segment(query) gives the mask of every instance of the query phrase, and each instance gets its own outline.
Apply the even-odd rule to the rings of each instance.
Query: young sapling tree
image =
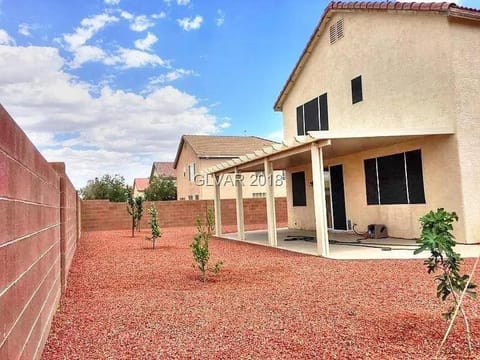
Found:
[[[156,208],[154,204],[152,204],[148,210],[149,216],[150,214],[150,219],[149,223],[151,228],[151,237],[146,237],[146,239],[152,241],[152,244],[154,250],[155,248],[156,241],[160,236],[161,238],[161,231],[158,222],[158,213]]]
[[[469,321],[461,302],[465,294],[476,298],[476,293],[473,289],[477,287],[471,280],[470,276],[466,274],[460,275],[460,266],[463,261],[460,255],[454,251],[456,242],[452,233],[454,221],[458,221],[458,215],[454,212],[447,212],[443,208],[439,208],[436,212],[431,211],[419,219],[422,227],[421,238],[417,241],[421,246],[413,252],[416,254],[426,251],[430,251],[430,257],[423,262],[427,268],[428,273],[440,272],[434,277],[437,284],[437,297],[443,301],[451,300],[451,305],[443,315],[446,320],[454,321],[454,317],[459,310],[465,325],[465,329],[469,352],[472,350],[471,337]],[[446,339],[446,336],[440,347],[439,352]]]
[[[143,198],[139,196],[140,197],[133,198],[133,194],[129,191],[127,198],[127,210],[130,215],[132,219],[132,223],[131,227],[132,231],[132,237],[134,237],[135,227],[138,231],[138,223],[140,218],[141,218],[143,211]]]
[[[144,198],[141,196],[139,196],[135,198],[135,202],[137,213],[136,225],[136,229],[139,233],[140,229],[140,221],[143,215],[143,206]]]
[[[223,261],[219,261],[212,266],[214,267],[209,266],[210,255],[209,242],[213,234],[215,223],[214,211],[210,207],[207,211],[205,222],[198,215],[196,219],[196,224],[197,232],[194,236],[194,239],[190,246],[192,250],[193,258],[196,263],[196,267],[200,272],[202,281],[207,282],[208,278],[207,273],[212,271],[215,275],[219,273],[224,263]]]

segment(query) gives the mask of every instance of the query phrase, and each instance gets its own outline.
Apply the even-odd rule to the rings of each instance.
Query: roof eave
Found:
[[[183,145],[185,141],[184,139],[184,135],[182,135],[176,154],[175,159],[173,165],[173,167],[176,171],[180,155],[183,148]]]

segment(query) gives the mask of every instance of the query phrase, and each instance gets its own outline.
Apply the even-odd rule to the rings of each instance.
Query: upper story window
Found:
[[[363,77],[359,76],[351,80],[352,100],[352,104],[354,104],[362,101],[363,99],[362,82],[362,78]]]
[[[309,131],[328,130],[328,116],[327,93],[313,99],[302,105],[297,108],[297,135],[306,135]]]
[[[364,166],[366,186],[367,200],[367,205],[411,204],[425,204],[425,200],[421,154],[421,150],[415,150],[397,154],[364,160]]]
[[[343,18],[338,20],[338,21],[331,25],[329,30],[330,32],[330,44],[332,44],[339,40],[339,39],[343,38],[344,34],[344,20]]]
[[[189,181],[194,182],[195,178],[195,164],[194,162],[188,165]]]

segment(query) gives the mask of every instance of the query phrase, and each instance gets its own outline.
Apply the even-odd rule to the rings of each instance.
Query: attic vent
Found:
[[[344,35],[344,19],[342,18],[332,25],[330,27],[330,44],[332,44],[343,37]]]

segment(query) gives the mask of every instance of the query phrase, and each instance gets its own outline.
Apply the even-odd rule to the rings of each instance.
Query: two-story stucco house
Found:
[[[410,238],[420,236],[419,217],[429,211],[441,207],[457,212],[461,220],[454,226],[458,242],[469,243],[480,242],[480,60],[480,11],[446,3],[352,2],[331,2],[326,9],[274,105],[274,109],[282,112],[285,141],[282,146],[265,148],[262,154],[254,154],[237,164],[223,164],[209,171],[216,175],[233,171],[267,171],[286,169],[289,228],[316,230],[317,248],[320,255],[328,255],[328,229],[346,231],[354,224],[364,229],[370,223],[385,224],[391,236]],[[276,245],[274,213],[270,205],[268,238],[271,245]]]
[[[237,159],[246,152],[254,151],[277,143],[256,136],[221,136],[199,135],[183,135],[180,141],[173,166],[176,170],[177,188],[177,200],[201,200],[214,199],[214,184],[216,180],[211,176],[204,175],[204,170],[221,162]],[[263,172],[242,173],[243,191],[244,198],[266,197],[265,186],[265,180]],[[232,199],[236,197],[235,176],[225,175],[217,180],[221,185],[220,198],[225,199]],[[277,197],[286,197],[284,171],[277,171],[273,180]]]

